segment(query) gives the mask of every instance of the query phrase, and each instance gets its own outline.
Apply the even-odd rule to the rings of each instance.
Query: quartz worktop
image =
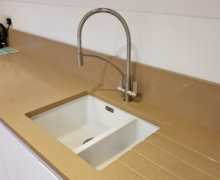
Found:
[[[3,122],[10,129],[54,170],[64,179],[96,180],[114,180],[165,179],[169,180],[176,179],[209,180],[220,179],[220,130],[214,127],[219,127],[220,119],[218,112],[214,114],[208,114],[207,117],[213,117],[214,121],[208,119],[200,122],[198,116],[187,111],[188,117],[179,111],[181,110],[181,101],[185,109],[184,98],[176,104],[180,109],[171,111],[167,108],[172,106],[161,99],[161,105],[149,100],[152,96],[147,99],[147,93],[151,90],[160,91],[155,87],[145,91],[142,89],[143,95],[136,100],[128,103],[124,102],[120,92],[115,91],[114,75],[115,71],[102,83],[105,75],[100,77],[92,71],[100,71],[101,75],[107,67],[105,64],[102,66],[95,66],[99,61],[90,62],[84,67],[77,67],[75,60],[75,47],[13,30],[10,35],[10,46],[21,51],[14,54],[0,56],[0,116]],[[53,137],[30,120],[27,115],[37,111],[42,111],[43,107],[54,106],[67,102],[72,99],[85,95],[90,94],[139,117],[160,127],[158,131],[130,150],[117,160],[102,170],[98,171],[92,167]],[[208,102],[212,109],[219,109],[220,95],[220,85],[207,82],[202,82],[204,87],[209,86],[216,94],[214,99],[214,103]],[[196,106],[195,108],[198,113],[200,109]],[[207,92],[209,99],[213,97]],[[139,82],[143,86],[144,82]],[[200,104],[201,99],[197,100]],[[87,73],[87,77],[83,74]]]

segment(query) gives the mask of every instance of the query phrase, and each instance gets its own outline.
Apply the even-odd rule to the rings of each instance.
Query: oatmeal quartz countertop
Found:
[[[18,53],[0,56],[0,113],[1,121],[5,124],[27,145],[64,179],[97,180],[135,180],[168,179],[216,180],[220,179],[220,118],[219,114],[220,100],[220,86],[215,84],[142,65],[135,64],[138,69],[136,76],[141,86],[140,90],[143,95],[140,99],[127,103],[123,101],[120,92],[115,91],[118,76],[116,71],[103,62],[94,59],[86,61],[84,67],[77,67],[75,60],[75,48],[71,46],[13,30],[10,35],[10,46],[21,51]],[[29,119],[25,114],[40,110],[48,105],[55,106],[86,94],[90,94],[139,117],[160,127],[158,131],[149,137],[104,169],[99,171],[93,168],[69,149]],[[167,82],[158,86],[156,79],[163,73],[162,78],[166,78]],[[124,64],[122,60],[115,59],[120,64]],[[201,89],[196,94],[195,89]]]

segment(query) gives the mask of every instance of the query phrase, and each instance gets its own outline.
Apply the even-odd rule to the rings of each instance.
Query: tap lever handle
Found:
[[[121,88],[123,88],[123,77],[121,76],[120,75],[119,82],[118,86]]]
[[[133,93],[136,94],[137,94],[137,91],[138,85],[137,81],[134,81],[133,84]]]

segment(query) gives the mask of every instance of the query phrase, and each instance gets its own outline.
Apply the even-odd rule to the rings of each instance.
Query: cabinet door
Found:
[[[50,168],[20,140],[0,121],[0,179],[3,180],[55,180],[62,179]]]

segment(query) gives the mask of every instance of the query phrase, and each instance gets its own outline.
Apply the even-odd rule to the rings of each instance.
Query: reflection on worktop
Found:
[[[13,53],[19,52],[19,51],[10,47],[2,47],[4,48],[0,48],[0,55],[5,55]]]

